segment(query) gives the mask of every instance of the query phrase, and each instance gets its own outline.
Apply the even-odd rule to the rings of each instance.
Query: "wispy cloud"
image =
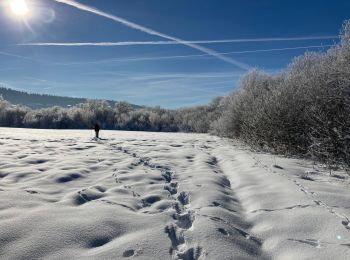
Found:
[[[303,46],[293,47],[281,48],[263,49],[252,50],[240,51],[235,51],[222,53],[225,54],[242,54],[249,53],[268,52],[280,51],[293,50],[304,49],[323,48],[327,48],[335,46],[333,44],[329,44],[327,45],[321,45]]]
[[[228,63],[236,66],[240,68],[245,70],[249,70],[250,66],[232,58],[225,57],[224,55],[220,54],[215,51],[205,47],[183,40],[179,38],[168,35],[143,26],[127,20],[123,18],[105,12],[93,7],[77,2],[73,0],[54,0],[57,2],[66,4],[74,7],[84,11],[90,12],[95,14],[109,19],[122,24],[130,28],[141,31],[148,34],[160,37],[167,40],[174,41],[205,53],[213,56]]]
[[[159,74],[153,74],[135,75],[131,75],[129,76],[129,80],[143,81],[161,79],[205,79],[226,78],[233,78],[241,75],[241,73],[227,72],[220,72],[214,73],[216,72],[212,72],[210,73],[179,73]]]
[[[159,60],[188,59],[208,57],[212,57],[212,55],[206,54],[195,54],[191,55],[180,55],[164,56],[142,57],[117,58],[106,59],[93,61],[76,62],[60,63],[54,63],[50,65],[62,65],[62,66],[90,64],[98,64],[118,62],[129,62],[150,61]],[[283,48],[262,49],[250,50],[237,51],[225,52],[219,52],[223,55],[242,54],[257,53],[263,52],[267,52],[286,51],[291,50],[310,49],[329,48],[335,45],[319,45],[303,46]]]
[[[234,86],[237,79],[234,79],[222,81],[213,79],[214,80],[206,80],[204,79],[200,80],[188,78],[175,78],[175,79],[147,81],[142,81],[136,86],[131,87],[127,89],[114,89],[113,93],[119,96],[127,96],[128,98],[135,97],[141,98],[150,97],[165,97],[168,99],[177,99],[181,98],[193,99],[194,97],[198,98],[200,96],[204,95],[208,97],[218,96],[223,95],[230,91]]]
[[[25,79],[27,79],[42,83],[51,83],[53,82],[45,79],[44,79],[32,77],[25,77]]]
[[[205,80],[216,79],[224,79],[226,78],[231,79],[236,78],[242,75],[242,72],[237,71],[221,72],[195,72],[191,73],[175,72],[170,72],[166,73],[162,72],[148,73],[142,73],[128,72],[122,73],[111,71],[107,71],[103,70],[105,71],[100,71],[93,73],[86,74],[86,76],[93,76],[93,78],[100,76],[102,79],[98,78],[99,81],[104,78],[114,78],[112,79],[118,78],[119,80],[126,79],[129,83],[137,81],[143,82],[159,80],[178,79],[201,79]],[[112,77],[116,75],[117,77]]]
[[[110,77],[113,73],[111,70],[110,74],[92,75],[85,75],[82,71],[77,78],[65,78],[58,82],[50,80],[52,78],[41,78],[41,75],[35,75],[6,80],[2,79],[5,85],[14,88],[20,89],[23,87],[26,91],[48,93],[59,95],[81,96],[77,90],[84,88],[84,97],[88,97],[106,99],[128,100],[136,104],[155,105],[161,105],[165,107],[175,107],[179,105],[189,105],[193,103],[205,103],[210,101],[213,96],[218,96],[225,95],[235,87],[240,74],[229,71],[208,72],[204,71],[196,72],[168,72],[136,73],[133,71],[116,72],[117,77]],[[99,90],[96,97],[95,85],[99,85]],[[109,77],[104,76],[109,75]]]
[[[108,42],[49,42],[27,43],[19,44],[17,45],[34,46],[64,46],[68,47],[91,46],[109,47],[114,46],[125,46],[148,45],[168,45],[191,44],[206,44],[229,43],[237,43],[260,42],[264,42],[287,41],[299,41],[336,39],[340,38],[337,36],[316,36],[312,37],[296,37],[262,38],[240,39],[207,40],[187,41],[177,42],[179,41],[130,41]]]
[[[11,53],[0,51],[0,55],[11,57],[12,57],[25,60],[37,62],[42,62],[40,61],[36,60],[29,57],[19,55]]]

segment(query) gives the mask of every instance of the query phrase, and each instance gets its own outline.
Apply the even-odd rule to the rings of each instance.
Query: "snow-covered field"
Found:
[[[350,182],[345,174],[339,173],[332,177],[327,171],[314,168],[311,162],[253,153],[239,144],[210,135],[186,134],[101,131],[102,140],[92,140],[90,131],[14,129],[0,128],[0,259],[184,259],[188,260],[201,259],[219,260],[228,259],[335,259],[350,259]]]

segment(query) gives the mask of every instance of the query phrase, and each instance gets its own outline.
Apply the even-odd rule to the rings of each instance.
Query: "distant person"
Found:
[[[99,138],[99,136],[100,126],[97,122],[94,127],[95,133],[95,137],[98,138]]]

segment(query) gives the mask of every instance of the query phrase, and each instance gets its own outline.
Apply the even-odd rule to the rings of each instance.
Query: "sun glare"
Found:
[[[25,16],[27,15],[29,11],[28,6],[25,0],[11,0],[10,2],[10,6],[12,11],[14,15],[21,16]]]

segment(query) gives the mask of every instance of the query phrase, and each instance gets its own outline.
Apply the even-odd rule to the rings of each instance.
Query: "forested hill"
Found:
[[[17,104],[27,106],[34,109],[41,108],[46,108],[54,106],[59,106],[64,107],[73,106],[87,101],[87,99],[83,98],[66,97],[42,94],[37,94],[14,90],[9,88],[0,87],[0,95],[6,100],[13,104]],[[116,101],[108,100],[106,101],[110,103],[113,107]],[[133,106],[136,108],[138,106]]]

